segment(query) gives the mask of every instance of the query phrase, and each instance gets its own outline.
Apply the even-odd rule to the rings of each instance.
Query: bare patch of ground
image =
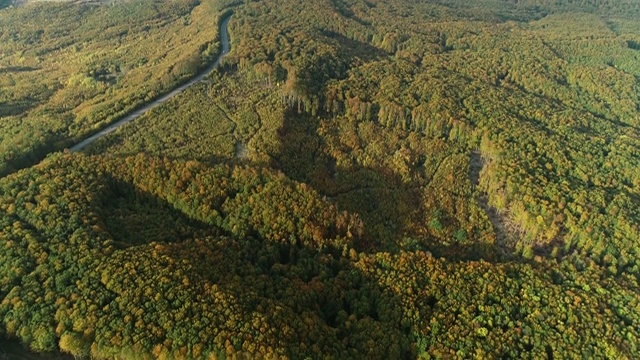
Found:
[[[487,214],[488,218],[492,225],[496,238],[496,245],[505,255],[513,253],[515,244],[519,235],[521,235],[521,231],[510,221],[506,213],[500,212],[495,208],[488,204],[488,195],[484,192],[479,192],[478,201],[479,207]],[[480,173],[485,164],[484,160],[478,151],[472,151],[470,155],[469,176],[473,188],[476,189],[479,184]]]
[[[235,147],[235,157],[240,160],[245,159],[248,157],[248,150],[246,144],[240,141],[237,141]]]

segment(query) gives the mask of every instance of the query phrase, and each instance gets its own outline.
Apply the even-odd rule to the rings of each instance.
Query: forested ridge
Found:
[[[0,334],[18,339],[35,351],[56,351],[97,358],[186,359],[239,357],[330,358],[638,358],[640,329],[640,210],[640,112],[640,2],[634,1],[459,0],[422,1],[402,0],[257,0],[236,3],[230,25],[232,52],[209,78],[100,140],[82,154],[55,153],[37,165],[0,179]],[[177,6],[174,1],[126,3],[159,8]],[[205,2],[188,5],[223,12],[226,5]],[[50,5],[66,11],[79,11],[71,5]]]
[[[118,354],[126,358],[212,358],[243,354],[282,355],[295,358],[313,356],[401,358],[429,353],[434,356],[545,356],[549,352],[564,356],[630,357],[637,349],[638,288],[634,278],[605,278],[596,263],[575,258],[560,264],[544,260],[539,263],[469,261],[453,262],[432,256],[429,252],[409,247],[392,252],[373,250],[359,215],[340,211],[310,187],[271,170],[243,165],[210,165],[143,156],[127,157],[87,157],[80,155],[57,155],[45,164],[0,181],[3,237],[0,315],[7,333],[19,337],[37,351],[59,348],[73,354],[107,358]]]

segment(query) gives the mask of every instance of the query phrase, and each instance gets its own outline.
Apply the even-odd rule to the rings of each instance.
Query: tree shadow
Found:
[[[74,360],[73,356],[60,353],[34,353],[30,351],[22,344],[18,341],[13,339],[7,339],[0,336],[0,360]]]
[[[234,165],[246,163],[246,161],[241,160],[233,158],[211,154],[200,156],[179,155],[175,156],[170,155],[162,156],[171,160],[186,161],[190,161],[195,160],[204,164],[211,165],[211,166],[224,163],[227,164]],[[157,154],[150,154],[143,151],[139,151],[137,152],[121,152],[113,154],[108,155],[112,157],[121,159],[125,159],[130,157],[134,157],[141,154],[146,154],[150,156],[161,156]],[[99,151],[93,151],[89,150],[91,155],[99,155]],[[129,186],[125,184],[124,186]]]
[[[213,303],[204,308],[209,312],[199,311],[200,303],[194,302],[188,317],[174,326],[174,334],[193,333],[192,324],[207,321],[210,327],[224,329],[229,321],[260,327],[260,332],[248,330],[251,326],[239,327],[228,335],[227,355],[235,353],[255,354],[258,344],[263,347],[285,352],[288,357],[297,358],[329,354],[341,358],[366,357],[374,359],[396,358],[407,359],[416,358],[412,327],[396,315],[402,307],[402,299],[353,265],[351,261],[332,248],[316,249],[290,243],[276,243],[252,234],[245,237],[225,236],[212,240],[200,240],[156,246],[158,256],[172,258],[174,263],[194,270],[185,274],[190,285],[186,287],[178,287],[176,298],[199,297],[203,298],[226,299],[230,303]],[[175,311],[159,308],[158,313]],[[225,312],[226,316],[222,318],[214,315]],[[203,289],[216,289],[205,293]],[[285,235],[296,237],[295,233]],[[203,246],[196,251],[195,246]]]
[[[330,38],[336,40],[339,47],[338,51],[344,59],[349,59],[348,63],[354,64],[354,60],[358,59],[366,63],[380,60],[389,56],[389,54],[383,50],[371,45],[371,44],[349,38],[342,34],[331,30],[322,30],[322,34]]]
[[[36,105],[35,101],[24,100],[20,101],[14,101],[0,102],[0,117],[16,116],[24,113],[30,109],[34,108]]]
[[[106,231],[112,236],[117,247],[124,248],[153,242],[170,243],[177,242],[200,235],[205,231],[209,234],[210,226],[190,217],[163,199],[139,188],[132,184],[107,175],[106,181],[107,185],[101,194],[99,203],[95,205]]]
[[[383,251],[395,253],[399,251],[414,248],[429,251],[436,256],[456,260],[483,260],[493,262],[508,261],[501,257],[498,245],[474,240],[461,242],[454,240],[442,242],[432,234],[442,232],[441,228],[455,228],[458,220],[454,219],[452,214],[432,215],[440,212],[424,202],[425,188],[430,185],[429,179],[419,178],[408,179],[394,169],[381,163],[368,166],[361,166],[356,164],[338,165],[335,158],[327,153],[327,143],[318,130],[322,120],[304,113],[300,114],[291,109],[285,116],[281,127],[277,133],[280,146],[274,154],[269,154],[275,160],[270,165],[286,174],[289,178],[308,184],[341,210],[357,214],[362,218],[364,225],[364,235],[355,245],[357,251],[370,254]],[[420,171],[424,164],[416,163],[414,171]]]
[[[627,47],[634,50],[640,51],[640,42],[633,40],[627,40],[626,43],[627,43]]]
[[[106,230],[117,243],[117,250],[104,258],[97,272],[104,274],[116,264],[126,263],[127,271],[110,274],[109,279],[98,284],[115,295],[108,307],[118,309],[117,315],[104,314],[100,316],[133,317],[137,309],[145,307],[145,324],[149,329],[162,328],[164,319],[180,314],[181,321],[172,322],[171,331],[166,333],[147,333],[146,343],[168,345],[167,353],[176,354],[182,350],[185,358],[202,358],[196,352],[198,337],[210,330],[222,331],[222,335],[216,337],[214,332],[203,345],[205,350],[215,348],[216,355],[255,354],[260,348],[282,351],[290,358],[312,357],[329,353],[339,358],[367,357],[374,359],[396,358],[409,359],[416,357],[412,327],[397,315],[402,306],[402,298],[354,265],[357,258],[350,254],[341,231],[326,231],[322,246],[309,246],[301,241],[306,230],[293,227],[284,233],[281,241],[264,236],[245,212],[261,212],[272,207],[293,206],[289,203],[241,201],[238,220],[248,224],[234,223],[238,228],[250,228],[248,232],[235,232],[224,226],[225,230],[198,220],[177,206],[178,199],[198,196],[194,193],[153,195],[140,185],[130,183],[126,174],[122,177],[111,175],[109,170],[104,175],[102,191],[91,202]],[[124,351],[136,351],[136,341],[126,336],[111,345],[108,338],[95,339],[102,347],[115,346]],[[270,185],[263,180],[249,179],[252,188],[244,190],[249,193],[264,191],[268,196]],[[212,205],[225,218],[236,214],[223,206]],[[295,191],[322,201],[314,191],[294,187]],[[125,286],[133,279],[140,289],[130,289]],[[314,201],[309,201],[320,209],[327,208]],[[338,225],[324,224],[330,230]],[[269,181],[279,182],[277,177]]]
[[[362,19],[356,15],[349,5],[342,1],[338,0],[331,0],[332,4],[335,10],[339,13],[346,18],[351,19],[364,26],[370,26],[371,23]]]
[[[412,359],[425,350],[425,327],[440,308],[442,294],[436,285],[417,300],[405,298],[405,284],[396,287],[394,275],[385,272],[404,269],[401,261],[382,254],[382,260],[358,253],[358,238],[351,247],[343,233],[327,231],[321,246],[302,243],[305,230],[292,225],[277,239],[270,238],[257,229],[244,233],[206,223],[189,211],[203,208],[183,205],[190,200],[199,200],[200,193],[187,186],[174,188],[168,185],[171,168],[161,174],[145,174],[146,168],[132,170],[127,174],[114,173],[122,168],[110,166],[94,171],[90,167],[75,179],[99,176],[97,196],[91,196],[86,213],[97,213],[98,223],[117,242],[115,251],[104,249],[96,259],[97,270],[89,271],[67,285],[91,282],[89,290],[75,295],[79,304],[99,293],[108,293],[107,300],[86,313],[88,319],[98,318],[100,329],[96,329],[96,348],[115,347],[125,357],[132,352],[142,354],[151,349],[172,352],[170,357],[201,358],[196,349],[212,350],[217,355],[252,354],[277,350],[292,358],[331,356],[338,358]],[[319,213],[330,206],[315,190],[283,180],[284,176],[262,177],[254,172],[242,173],[239,167],[228,171],[234,174],[228,181],[239,181],[239,177],[247,176],[249,185],[240,183],[244,194],[265,193],[254,202],[241,197],[238,203],[238,219],[248,224],[234,223],[239,228],[255,226],[252,216],[244,216],[246,212],[263,215],[273,210],[292,211],[286,207],[310,205]],[[197,166],[183,169],[191,173],[191,179],[225,176]],[[129,179],[134,176],[150,179],[158,195]],[[222,203],[211,201],[206,205],[226,218],[230,214]],[[63,255],[73,259],[82,252],[70,246]],[[404,261],[429,262],[433,259],[418,256]],[[278,219],[269,218],[261,226],[272,227]],[[134,319],[141,332],[136,334],[128,318]],[[224,197],[233,198],[239,193],[224,190]],[[418,287],[417,283],[407,278],[407,287]],[[288,197],[287,192],[298,192],[301,197]],[[111,247],[104,242],[96,242],[96,246]],[[328,160],[326,171],[331,172],[332,164]],[[340,166],[333,164],[335,172],[341,171]],[[278,201],[281,196],[294,201]],[[374,177],[376,169],[367,169]],[[222,190],[210,186],[207,191]],[[86,167],[96,163],[85,161]]]
[[[64,141],[61,135],[48,133],[43,135],[44,139],[33,144],[33,146],[26,149],[22,149],[15,153],[6,157],[4,164],[0,163],[0,178],[32,166],[55,150],[60,143]]]

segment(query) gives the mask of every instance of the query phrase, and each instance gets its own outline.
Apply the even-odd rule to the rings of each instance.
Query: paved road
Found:
[[[221,61],[228,53],[230,49],[228,30],[228,25],[230,16],[224,19],[220,25],[220,35],[222,43],[222,53],[215,62],[201,73],[179,87],[161,97],[142,107],[134,111],[128,115],[98,132],[83,140],[70,148],[70,152],[76,152],[81,150],[94,142],[100,138],[114,131],[118,128],[134,120],[144,114],[148,111],[164,103],[198,82],[202,80],[214,70],[219,65]]]
[[[112,132],[119,127],[134,120],[148,111],[162,104],[203,79],[208,75],[219,65],[221,61],[228,53],[230,49],[228,30],[229,16],[223,20],[220,26],[220,34],[222,42],[222,53],[214,63],[200,74],[178,88],[135,111],[113,124],[93,135],[87,138],[69,149],[74,152],[81,150],[98,139]],[[0,336],[0,360],[33,360],[37,359],[40,360],[70,360],[74,358],[69,355],[57,353],[55,354],[39,354],[30,352],[25,348],[16,340],[9,340]]]

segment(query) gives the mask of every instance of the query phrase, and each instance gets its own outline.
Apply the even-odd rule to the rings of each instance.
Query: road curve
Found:
[[[152,109],[162,104],[203,79],[213,71],[220,63],[223,58],[229,53],[230,47],[228,31],[228,25],[231,15],[229,15],[220,23],[220,34],[222,45],[222,53],[214,63],[198,75],[193,78],[186,83],[157,99],[134,111],[121,119],[95,134],[88,137],[70,148],[70,151],[75,152],[79,151],[91,144],[100,138],[112,132],[123,125],[132,121]],[[28,351],[17,341],[0,337],[0,360],[5,359],[73,359],[70,355],[60,353],[53,355],[44,355]]]
[[[77,144],[68,149],[72,152],[76,152],[81,150],[94,142],[100,138],[112,132],[118,128],[134,120],[144,114],[148,111],[164,103],[198,82],[202,80],[214,70],[220,63],[222,59],[228,55],[230,48],[228,29],[228,25],[231,15],[229,15],[220,23],[220,36],[222,44],[222,53],[214,63],[202,72],[184,84],[159,98],[149,103],[127,115],[123,118],[94,134],[86,138]]]

